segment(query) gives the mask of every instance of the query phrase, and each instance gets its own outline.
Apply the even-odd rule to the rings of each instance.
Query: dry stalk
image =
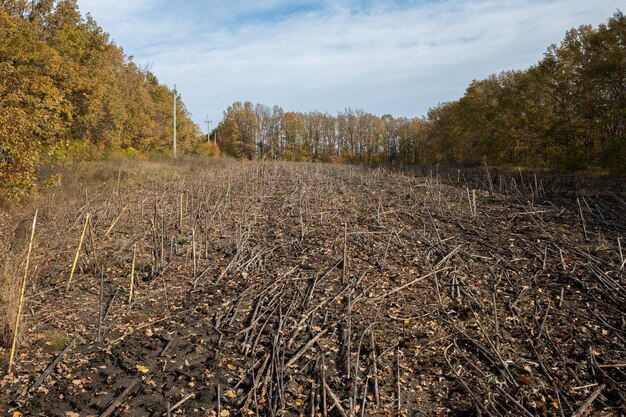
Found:
[[[579,198],[577,198],[578,212],[580,220],[582,225],[584,238],[585,238],[585,241],[588,241],[588,237],[585,219],[583,213]]]
[[[348,226],[347,222],[345,223],[344,224],[344,233],[343,252],[343,256],[342,277],[342,283],[345,284],[347,279],[346,275],[347,273],[347,257],[348,247],[347,236],[348,234],[347,230]]]
[[[136,242],[133,247],[133,256],[131,266],[130,283],[129,287],[129,291],[128,304],[132,303],[132,299],[134,294],[134,278],[135,274],[136,252]]]
[[[179,209],[179,229],[182,234],[183,226],[183,193],[180,194]]]
[[[71,271],[68,281],[67,288],[68,292],[69,291],[75,270],[79,257],[87,227],[89,222],[90,214],[88,213],[87,212],[83,229],[76,252]]]
[[[30,239],[23,278],[20,293],[18,305],[18,311],[15,319],[15,323],[13,333],[13,338],[8,367],[8,373],[11,373],[13,367],[19,329],[20,320],[22,315],[25,291],[27,280],[30,258],[32,250],[37,218],[38,210],[36,210],[33,220]]]
[[[124,213],[127,207],[124,207],[120,213],[114,220],[110,226],[107,230],[105,234],[107,237]]]

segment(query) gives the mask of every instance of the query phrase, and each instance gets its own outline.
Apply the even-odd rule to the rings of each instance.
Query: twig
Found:
[[[221,414],[221,385],[219,384],[218,383],[216,388],[217,396],[217,416],[220,416]]]
[[[371,301],[379,301],[385,298],[417,283],[433,275],[451,268],[447,267],[446,268],[442,268],[431,272],[425,275],[419,277],[406,284],[403,285],[380,296],[371,299]]]
[[[77,338],[76,335],[66,346],[55,358],[34,383],[24,393],[32,391],[39,387],[56,367],[61,361],[63,357],[73,345]]]
[[[181,406],[190,399],[194,397],[196,395],[195,393],[191,393],[172,406],[168,409],[168,414],[174,411]]]
[[[326,388],[325,367],[325,357],[323,351],[321,351],[321,369],[320,376],[322,387],[322,416],[325,417],[327,416],[327,392]]]
[[[342,417],[348,417],[348,415],[341,404],[341,403],[332,390],[327,383],[326,385],[325,383],[325,390],[328,395],[334,403],[337,410]]]
[[[602,384],[596,388],[590,396],[584,402],[572,415],[572,417],[580,417],[584,415],[589,407],[590,407],[597,397],[599,396],[606,386],[606,384]]]
[[[160,354],[160,356],[165,356],[166,353],[172,345],[174,341],[174,339],[170,339],[172,340],[169,340],[165,347],[163,349]]]
[[[286,364],[285,366],[288,367],[292,365],[309,349],[323,336],[328,332],[329,328],[325,329],[319,333],[302,347]]]
[[[453,345],[449,345],[444,351],[444,358],[449,368],[454,374],[454,375],[464,388],[470,395],[473,399],[476,406],[485,413],[489,416],[494,417],[485,406],[479,396],[476,395],[467,384],[452,365],[448,357],[448,351]]]
[[[131,383],[112,403],[108,406],[104,412],[99,415],[99,417],[107,417],[112,415],[118,407],[122,404],[125,399],[139,382],[139,380],[135,378]]]

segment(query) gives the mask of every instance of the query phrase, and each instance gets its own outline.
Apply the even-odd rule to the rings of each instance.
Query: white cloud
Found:
[[[222,111],[235,100],[249,100],[296,110],[319,110],[334,113],[348,106],[361,108],[378,114],[389,113],[400,116],[420,115],[436,103],[460,97],[471,80],[504,70],[524,68],[538,61],[549,44],[560,41],[567,29],[582,24],[597,24],[606,20],[620,6],[621,0],[554,0],[550,1],[515,0],[504,3],[488,0],[444,0],[436,2],[417,2],[410,7],[379,6],[359,9],[340,3],[328,3],[317,11],[302,12],[273,23],[265,19],[237,21],[242,14],[267,13],[277,7],[287,7],[294,2],[286,0],[242,1],[227,6],[217,1],[203,3],[191,2],[177,10],[160,11],[163,4],[155,0],[142,0],[129,5],[119,2],[122,11],[116,11],[117,0],[102,7],[94,0],[78,0],[83,11],[92,11],[95,18],[139,63],[152,63],[154,73],[169,84],[177,83],[185,101],[199,123],[207,113],[214,121],[221,119]]]

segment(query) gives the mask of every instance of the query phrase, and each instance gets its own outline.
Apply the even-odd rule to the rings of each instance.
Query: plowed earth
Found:
[[[494,178],[495,187],[470,188],[466,177],[413,176],[347,166],[304,164],[223,162],[200,166],[189,164],[123,168],[74,197],[61,197],[54,192],[22,213],[3,216],[2,237],[8,252],[24,257],[32,215],[40,209],[15,372],[0,381],[0,409],[4,415],[63,416],[260,415],[354,416],[485,415],[623,415],[626,404],[626,269],[624,262],[626,223],[624,194],[589,193],[553,199],[534,178]],[[92,220],[82,246],[72,284],[67,288],[72,263],[88,212]],[[134,247],[136,256],[134,291],[129,304],[129,291]],[[55,358],[60,359],[42,383],[34,384]],[[16,307],[14,302],[3,308],[8,316]],[[14,275],[22,276],[23,262]]]

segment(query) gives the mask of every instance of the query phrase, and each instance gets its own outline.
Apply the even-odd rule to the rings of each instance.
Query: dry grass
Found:
[[[20,264],[17,258],[7,256],[7,252],[3,251],[5,256],[0,259],[0,339],[0,348],[7,349],[10,347],[13,333],[13,325],[15,322],[15,317],[20,290],[19,283],[19,270]]]
[[[31,298],[35,298],[39,288],[37,264],[56,252],[57,257],[64,256],[56,266],[57,270],[48,271],[44,278],[57,283],[67,281],[65,264],[69,247],[73,245],[74,252],[78,241],[75,231],[77,212],[89,206],[93,199],[103,195],[119,196],[121,190],[144,185],[148,186],[165,182],[174,183],[198,175],[209,167],[224,166],[229,163],[227,159],[210,160],[184,157],[177,160],[143,161],[120,159],[96,162],[76,162],[61,166],[43,168],[40,173],[48,186],[38,194],[32,195],[19,202],[3,205],[0,209],[0,349],[10,346],[23,271],[34,207],[40,207],[41,228],[36,231],[33,256],[36,261],[29,273],[27,291]],[[70,231],[65,228],[68,224],[73,226]],[[55,181],[46,181],[47,177]]]
[[[41,346],[45,352],[52,353],[57,353],[60,351],[69,343],[70,339],[67,334],[57,330],[50,330],[43,333],[37,342],[39,346]]]

